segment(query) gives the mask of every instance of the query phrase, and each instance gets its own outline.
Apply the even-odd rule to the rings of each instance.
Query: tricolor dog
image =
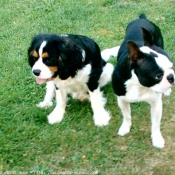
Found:
[[[93,112],[93,117],[95,125],[99,126],[103,126],[108,124],[110,119],[110,115],[108,111],[104,107],[106,100],[103,96],[103,94],[100,89],[100,87],[104,86],[111,80],[111,76],[113,71],[113,65],[109,63],[102,59],[100,49],[98,45],[91,39],[87,37],[79,35],[75,35],[67,34],[69,35],[46,34],[39,34],[34,37],[28,50],[28,60],[30,65],[32,69],[32,72],[35,77],[38,84],[47,83],[47,89],[45,97],[43,102],[39,103],[38,106],[42,108],[47,107],[52,105],[52,99],[56,93],[56,106],[54,110],[48,115],[48,121],[50,124],[59,123],[63,118],[65,113],[67,97],[68,94],[72,95],[72,97],[82,100],[89,98]]]
[[[168,55],[164,50],[163,38],[159,27],[147,19],[145,15],[141,14],[139,18],[129,23],[126,29],[126,34],[123,42],[120,47],[110,48],[112,49],[107,49],[102,52],[102,56],[107,58],[111,55],[117,56],[117,63],[112,76],[112,81],[113,89],[117,97],[118,103],[123,115],[123,122],[118,132],[121,137],[130,132],[131,124],[131,116],[130,103],[134,102],[145,101],[149,103],[151,108],[151,120],[152,124],[151,131],[152,142],[153,146],[160,148],[164,148],[164,140],[160,131],[160,125],[162,113],[162,94],[170,94],[171,90],[171,87],[175,80],[175,76],[173,68],[173,64]]]

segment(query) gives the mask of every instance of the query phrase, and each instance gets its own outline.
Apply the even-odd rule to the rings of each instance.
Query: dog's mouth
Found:
[[[48,80],[49,79],[36,78],[36,83],[38,84],[42,84],[47,82]]]
[[[37,77],[35,77],[36,79],[36,83],[38,84],[42,84],[52,80],[56,77],[57,73],[55,72],[52,77],[45,79]]]
[[[45,83],[54,79],[54,77],[50,77],[52,78],[44,79],[40,78],[36,78],[36,82],[37,84],[41,84]]]

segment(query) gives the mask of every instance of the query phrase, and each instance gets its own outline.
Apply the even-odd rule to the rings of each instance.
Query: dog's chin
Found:
[[[157,93],[164,93],[168,91],[171,87],[173,85],[169,84],[168,86],[161,87],[157,85],[156,85],[152,87],[150,88]]]

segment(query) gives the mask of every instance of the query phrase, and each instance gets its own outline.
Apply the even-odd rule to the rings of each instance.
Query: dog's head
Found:
[[[71,40],[70,39],[68,35],[58,36],[60,35],[50,34],[39,34],[34,37],[28,50],[28,59],[30,66],[31,66],[33,75],[36,77],[36,83],[41,84],[51,80],[58,76],[63,80],[67,79],[68,77],[73,76],[77,73],[75,72],[82,67],[82,62],[84,61],[85,57],[85,51],[83,50]]]
[[[132,41],[128,41],[127,44],[128,48],[128,52],[131,65],[131,68],[133,68],[137,76],[139,81],[143,86],[148,87],[155,91],[159,93],[163,93],[167,91],[174,83],[175,79],[175,76],[173,68],[173,64],[170,60],[167,55],[162,54],[155,51],[146,46],[140,47],[140,48]]]

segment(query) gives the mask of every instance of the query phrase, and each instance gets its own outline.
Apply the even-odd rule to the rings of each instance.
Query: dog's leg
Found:
[[[160,125],[162,113],[162,103],[161,96],[160,99],[156,101],[158,102],[153,103],[149,104],[151,105],[151,116],[152,126],[151,130],[152,136],[151,134],[153,146],[160,148],[163,148],[165,143],[165,142],[160,131]]]
[[[108,125],[110,119],[110,115],[109,112],[104,109],[104,106],[106,102],[106,100],[103,96],[103,93],[101,92],[99,86],[98,88],[92,91],[89,90],[90,99],[91,103],[91,106],[93,110],[93,116],[94,122],[96,126],[103,126]]]
[[[53,102],[52,101],[55,95],[55,87],[53,82],[51,81],[49,82],[47,82],[46,89],[46,94],[43,102],[41,102],[38,104],[37,105],[38,107],[43,108],[47,108],[53,105]]]
[[[113,65],[109,63],[108,63],[103,67],[103,71],[100,77],[99,82],[100,87],[102,87],[106,85],[107,83],[111,81],[111,77],[114,69]]]
[[[51,124],[62,122],[60,121],[63,119],[65,111],[67,99],[67,93],[65,91],[58,89],[56,89],[56,102],[57,104],[54,110],[49,114],[48,118],[48,122]]]
[[[123,115],[123,122],[121,126],[120,127],[119,132],[118,130],[118,135],[123,136],[128,133],[130,132],[131,124],[131,114],[130,103],[127,102],[123,100],[119,97],[116,99],[118,100],[118,104],[120,108]]]

